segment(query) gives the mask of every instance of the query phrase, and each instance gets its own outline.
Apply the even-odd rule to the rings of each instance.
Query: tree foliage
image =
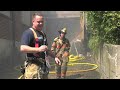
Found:
[[[93,50],[96,50],[99,46],[101,44],[105,43],[109,44],[113,44],[120,45],[120,11],[88,11],[87,14],[87,26],[88,30],[87,28],[89,35],[90,33],[89,41],[89,45],[88,43],[89,47]]]

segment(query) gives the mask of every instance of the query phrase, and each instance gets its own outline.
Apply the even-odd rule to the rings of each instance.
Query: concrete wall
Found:
[[[15,42],[15,47],[12,46],[14,46],[12,41],[11,40],[1,39],[0,38],[0,42],[2,42],[0,45],[0,66],[12,67],[13,66],[22,64],[22,63],[24,59],[22,56],[24,54],[20,53],[19,48],[20,43],[19,42]]]
[[[20,11],[14,11],[4,12],[4,11],[2,12],[1,10],[0,15],[0,43],[1,41],[0,48],[0,72],[3,73],[7,73],[12,71],[10,70],[15,70],[14,67],[20,65],[22,65],[24,60],[24,56],[21,52],[20,54],[19,48],[20,44],[20,39],[22,34],[26,27],[27,29],[28,27],[28,26],[22,23],[22,21],[21,16],[22,16]],[[0,78],[2,77],[0,74]]]
[[[10,13],[10,11],[0,11],[0,13],[1,13],[9,17],[11,16]]]
[[[104,44],[102,51],[99,52],[98,57],[99,58],[96,58],[95,62],[97,63],[99,67],[98,70],[101,74],[101,79],[120,79],[120,46],[118,45],[116,45]]]

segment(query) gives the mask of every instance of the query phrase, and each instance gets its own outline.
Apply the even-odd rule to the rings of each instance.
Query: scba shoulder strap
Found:
[[[33,33],[35,38],[39,38],[38,37],[36,33],[33,28],[30,28],[30,31],[31,29]],[[41,32],[44,36],[45,37],[46,37],[45,32],[44,34],[41,30]]]
[[[35,40],[35,47],[39,48],[37,47],[39,47],[38,37],[34,29],[32,28],[28,28],[31,30],[32,30]],[[43,33],[44,39],[44,44],[45,46],[46,38],[45,32],[44,34],[41,30],[42,35]]]
[[[34,37],[35,39],[39,37],[37,35],[33,28],[30,28],[30,31],[31,29],[34,35]]]
[[[39,47],[38,37],[36,33],[33,28],[30,28],[30,31],[31,29],[34,35],[35,41],[35,47]]]
[[[35,43],[35,47],[39,47],[39,43],[37,43],[38,42],[38,36],[37,35],[33,28],[30,28],[30,30],[32,30],[33,34],[34,34],[35,41],[36,43]],[[48,68],[51,68],[50,64],[50,65],[48,60],[46,60],[46,65],[48,66],[46,67],[46,73],[49,73],[49,69]],[[39,55],[37,53],[34,54],[37,58]],[[46,38],[46,35],[41,31],[44,36],[44,38]],[[45,56],[47,56],[46,52],[45,52]],[[49,67],[47,68],[47,67]],[[48,70],[47,69],[48,69]],[[45,73],[45,72],[44,73]]]

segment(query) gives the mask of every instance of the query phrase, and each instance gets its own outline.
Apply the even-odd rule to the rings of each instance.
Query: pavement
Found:
[[[77,64],[79,65],[72,65],[74,66],[70,65],[68,67],[68,71],[66,77],[66,79],[100,79],[100,73],[96,70],[98,69],[92,70],[90,69],[94,68],[94,65],[92,66],[93,65],[83,64],[85,65],[81,64]],[[20,67],[20,64],[13,64],[9,65],[3,64],[1,62],[0,67],[0,79],[19,79],[17,78],[21,76],[20,68],[19,70]],[[89,58],[84,59],[86,60],[77,61],[77,63],[88,63],[93,64],[91,63],[95,64],[92,62],[93,61]],[[49,79],[55,79],[55,73],[51,73],[50,74],[49,75]],[[51,72],[51,71],[54,72],[54,66],[52,66],[51,70],[50,68],[50,72]],[[73,63],[75,63],[74,61]],[[73,71],[75,72],[72,72]]]
[[[87,58],[83,60],[79,60],[75,62],[70,62],[74,65],[68,65],[68,70],[66,75],[66,79],[100,79],[100,77],[101,79],[100,74],[97,69],[100,68],[94,63],[93,63],[92,59],[88,57]],[[49,75],[49,79],[55,79],[55,73],[50,73]],[[53,72],[54,71],[54,67],[50,70]],[[77,64],[74,64],[75,63]]]

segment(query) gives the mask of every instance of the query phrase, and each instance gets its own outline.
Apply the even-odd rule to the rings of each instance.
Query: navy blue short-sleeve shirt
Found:
[[[32,30],[28,29],[24,31],[21,38],[21,45],[27,45],[31,47],[35,47],[35,38],[33,33]],[[47,40],[45,33],[40,32],[40,31],[35,30],[36,33],[38,37],[39,46],[44,45],[48,45]],[[39,57],[44,59],[45,58],[45,54],[46,53],[42,52],[40,54],[39,52]],[[35,57],[33,53],[27,53],[27,57]]]

